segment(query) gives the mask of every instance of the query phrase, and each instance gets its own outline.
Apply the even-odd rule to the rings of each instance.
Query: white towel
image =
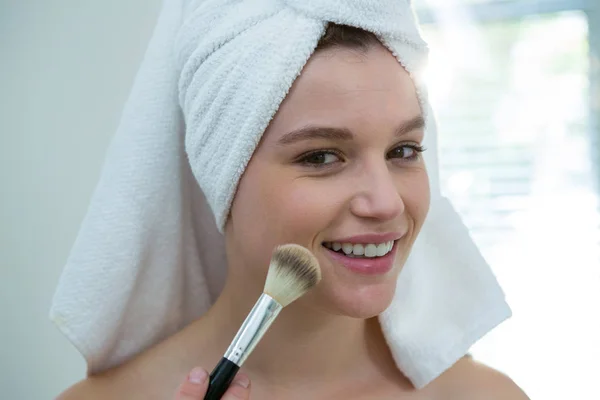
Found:
[[[166,0],[110,149],[98,185],[53,299],[51,318],[86,358],[91,374],[118,365],[169,336],[206,312],[221,291],[226,273],[222,228],[241,173],[271,118],[311,54],[329,21],[363,28],[375,33],[413,76],[427,121],[425,142],[432,192],[430,212],[400,277],[396,294],[390,307],[380,317],[382,328],[398,367],[418,389],[429,383],[464,355],[476,341],[512,314],[502,291],[449,202],[440,193],[437,171],[435,123],[419,73],[427,56],[427,47],[421,38],[408,0]]]

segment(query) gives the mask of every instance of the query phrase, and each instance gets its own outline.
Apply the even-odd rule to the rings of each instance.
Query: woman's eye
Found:
[[[401,145],[391,150],[388,154],[388,158],[396,158],[406,160],[413,160],[418,158],[420,154],[425,150],[422,146],[416,145]]]
[[[323,151],[314,152],[303,157],[299,160],[302,164],[307,164],[313,166],[327,165],[340,161],[340,157],[335,153]]]

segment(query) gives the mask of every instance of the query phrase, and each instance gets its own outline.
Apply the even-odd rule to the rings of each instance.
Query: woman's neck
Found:
[[[334,315],[310,308],[300,299],[283,310],[242,368],[256,378],[283,386],[289,383],[297,387],[300,380],[312,383],[352,379],[352,377],[364,379],[371,373],[380,374],[397,373],[390,354],[376,319],[366,320]],[[230,278],[220,296],[209,312],[198,323],[198,329],[202,329],[203,343],[211,343],[212,349],[224,352],[261,293],[262,288],[252,287],[251,280]]]

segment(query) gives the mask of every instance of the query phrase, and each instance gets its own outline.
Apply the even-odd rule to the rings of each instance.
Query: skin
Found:
[[[263,137],[240,182],[225,229],[229,272],[223,293],[208,313],[175,335],[123,365],[82,382],[63,394],[61,399],[94,398],[135,399],[202,398],[204,386],[183,379],[195,365],[212,366],[217,363],[262,289],[272,249],[278,244],[297,243],[310,249],[320,262],[323,278],[318,286],[283,311],[241,370],[250,379],[253,399],[499,399],[528,399],[509,378],[468,358],[463,358],[424,389],[416,390],[395,365],[376,318],[392,302],[397,278],[426,217],[429,203],[428,173],[418,151],[424,133],[418,122],[398,136],[398,128],[422,116],[412,79],[383,46],[374,45],[365,51],[337,48],[319,52],[313,56],[295,83]],[[369,276],[352,272],[332,259],[323,242],[360,234],[400,232],[393,270],[381,275]],[[290,133],[308,126],[347,129],[352,138],[322,137],[282,144]],[[236,386],[241,398],[249,398],[250,389]]]

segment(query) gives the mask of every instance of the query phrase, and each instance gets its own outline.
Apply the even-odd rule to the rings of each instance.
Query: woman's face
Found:
[[[244,277],[263,283],[273,248],[278,244],[295,243],[307,247],[319,260],[323,277],[321,283],[300,301],[331,313],[366,318],[378,315],[389,305],[394,294],[397,277],[423,224],[429,205],[429,187],[426,169],[420,154],[423,137],[423,123],[421,110],[412,80],[388,50],[377,44],[364,53],[344,48],[336,48],[318,52],[310,59],[265,133],[240,182],[226,227],[228,254],[232,268],[243,268]]]

